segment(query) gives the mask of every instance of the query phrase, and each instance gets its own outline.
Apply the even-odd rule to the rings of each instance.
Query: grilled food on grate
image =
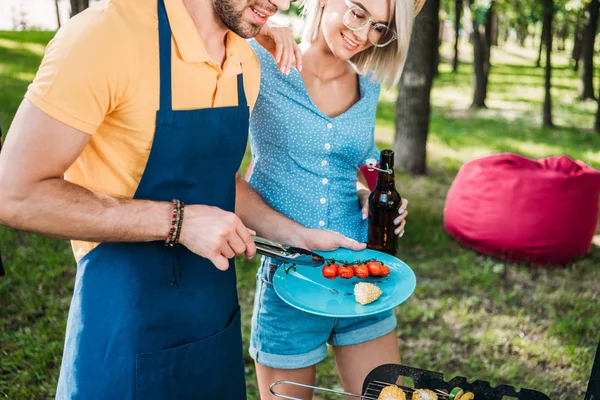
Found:
[[[381,391],[379,395],[378,400],[406,400],[406,395],[404,391],[400,388],[394,385],[390,385],[381,390]]]
[[[417,389],[413,392],[412,396],[412,400],[438,400],[438,397],[436,393],[430,390],[426,389]]]

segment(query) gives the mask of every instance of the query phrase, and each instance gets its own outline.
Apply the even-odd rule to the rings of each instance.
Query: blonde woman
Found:
[[[267,50],[255,42],[251,43],[258,55],[261,65],[261,89],[250,123],[250,136],[254,165],[248,181],[271,207],[307,227],[333,230],[360,242],[367,241],[368,190],[358,169],[369,158],[380,159],[374,140],[375,120],[380,84],[391,86],[398,82],[406,58],[415,14],[422,4],[409,0],[306,0],[303,4],[305,28],[300,46],[303,68],[280,67]],[[258,272],[252,324],[250,352],[256,364],[261,400],[272,398],[268,387],[276,380],[286,379],[309,384],[314,384],[316,365],[327,356],[327,344],[331,344],[344,390],[359,394],[366,374],[376,366],[387,363],[400,363],[400,357],[396,334],[396,318],[392,310],[374,316],[340,319],[313,315],[288,306],[275,294],[271,281],[278,264],[265,257]],[[403,236],[407,204],[405,200],[399,210],[396,234]],[[310,399],[311,389],[287,388],[287,395]]]

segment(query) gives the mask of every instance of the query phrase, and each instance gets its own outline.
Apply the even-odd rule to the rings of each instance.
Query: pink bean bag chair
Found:
[[[599,214],[600,172],[580,162],[576,162],[566,156],[552,157],[535,161],[515,154],[499,154],[470,161],[461,167],[448,193],[444,213],[445,230],[465,246],[486,254],[509,261],[524,261],[531,265],[565,265],[588,252],[595,232]]]

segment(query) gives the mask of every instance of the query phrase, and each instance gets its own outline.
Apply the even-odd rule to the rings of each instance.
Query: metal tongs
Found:
[[[287,244],[278,242],[255,236],[254,241],[256,245],[256,249],[259,254],[270,257],[279,261],[296,264],[316,266],[324,264],[325,260],[323,257],[316,253],[305,249],[291,246]]]

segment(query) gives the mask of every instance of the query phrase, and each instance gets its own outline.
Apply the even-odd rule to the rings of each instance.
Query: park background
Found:
[[[429,0],[415,24],[409,59],[400,86],[382,91],[378,110],[376,138],[380,148],[394,148],[400,155],[396,176],[398,191],[410,201],[410,218],[397,255],[414,269],[419,283],[411,299],[396,309],[399,322],[397,331],[404,364],[441,372],[448,378],[457,375],[540,390],[555,399],[580,399],[584,396],[600,332],[600,234],[597,230],[588,255],[563,268],[507,263],[464,248],[443,230],[444,199],[461,165],[475,158],[507,151],[535,159],[563,154],[600,170],[600,130],[598,107],[600,65],[597,58],[598,0]],[[69,243],[0,227],[0,249],[8,275],[0,279],[0,399],[46,399],[54,397],[61,357],[66,319],[76,271]],[[38,67],[47,44],[60,24],[90,5],[84,0],[1,0],[0,13],[0,127],[6,133],[21,100]],[[239,295],[242,306],[244,345],[247,351],[258,259],[237,262]],[[332,354],[318,366],[317,385],[341,388]],[[253,362],[245,352],[248,398],[258,398]],[[298,31],[297,7],[277,18]],[[244,161],[243,170],[249,162],[249,151]],[[408,110],[406,104],[418,105]]]

